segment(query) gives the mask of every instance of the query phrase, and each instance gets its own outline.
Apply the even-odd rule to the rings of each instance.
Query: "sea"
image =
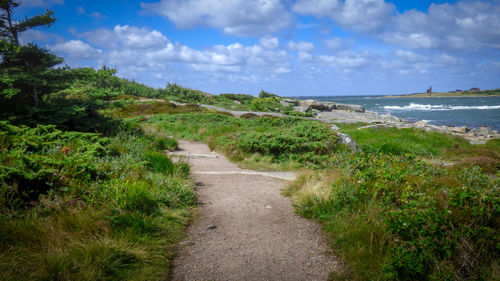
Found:
[[[366,110],[375,112],[381,114],[390,114],[402,118],[407,121],[414,122],[424,120],[434,125],[462,126],[466,126],[470,128],[488,127],[495,130],[500,130],[500,97],[496,96],[488,97],[444,97],[422,98],[375,96],[310,96],[306,97],[296,97],[302,99],[314,99],[320,101],[328,101],[347,104],[355,104],[363,106]]]

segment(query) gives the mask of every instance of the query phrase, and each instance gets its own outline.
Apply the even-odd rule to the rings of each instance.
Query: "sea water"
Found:
[[[390,114],[402,118],[407,121],[412,122],[423,120],[435,125],[462,126],[466,126],[470,128],[476,128],[484,126],[500,131],[500,97],[460,97],[456,98],[450,97],[419,98],[399,97],[361,96],[318,96],[316,97],[299,97],[302,99],[313,99],[321,101],[330,101],[338,103],[353,104],[361,105],[367,110],[376,112],[380,114]]]

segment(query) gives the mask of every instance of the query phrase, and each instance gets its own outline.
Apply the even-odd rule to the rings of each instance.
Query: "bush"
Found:
[[[498,188],[499,181],[482,173],[477,166],[466,168],[456,167],[448,168],[436,167],[417,160],[412,156],[403,157],[397,156],[361,154],[341,156],[332,165],[339,167],[334,172],[341,176],[332,186],[328,200],[316,201],[295,201],[299,211],[306,216],[319,218],[333,236],[335,245],[354,271],[347,270],[346,274],[354,272],[357,276],[337,276],[341,279],[347,278],[395,280],[489,279],[494,272],[491,267],[500,259],[499,242],[500,192]],[[301,189],[294,186],[290,193],[295,194]],[[298,202],[307,202],[298,206]]]

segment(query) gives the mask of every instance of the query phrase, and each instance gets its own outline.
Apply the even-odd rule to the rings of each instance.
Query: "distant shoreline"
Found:
[[[383,96],[381,97],[388,98],[443,98],[447,97],[452,98],[464,98],[485,97],[496,97],[500,96],[500,91],[499,93],[491,94],[485,94],[481,93],[475,94],[469,93],[465,94],[453,93],[434,93],[430,94],[424,93],[413,94],[399,95],[391,95]]]

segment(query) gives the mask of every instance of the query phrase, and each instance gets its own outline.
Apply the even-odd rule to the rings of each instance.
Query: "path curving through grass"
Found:
[[[188,229],[188,237],[174,263],[173,280],[326,280],[329,273],[338,268],[337,260],[331,254],[325,237],[322,233],[318,224],[300,217],[294,213],[289,199],[281,195],[280,190],[286,183],[286,179],[293,179],[293,174],[286,172],[263,172],[240,169],[221,155],[210,151],[206,144],[184,141],[179,141],[180,152],[173,153],[172,157],[181,157],[190,164],[192,174],[198,186],[197,191],[200,199],[199,214]]]

